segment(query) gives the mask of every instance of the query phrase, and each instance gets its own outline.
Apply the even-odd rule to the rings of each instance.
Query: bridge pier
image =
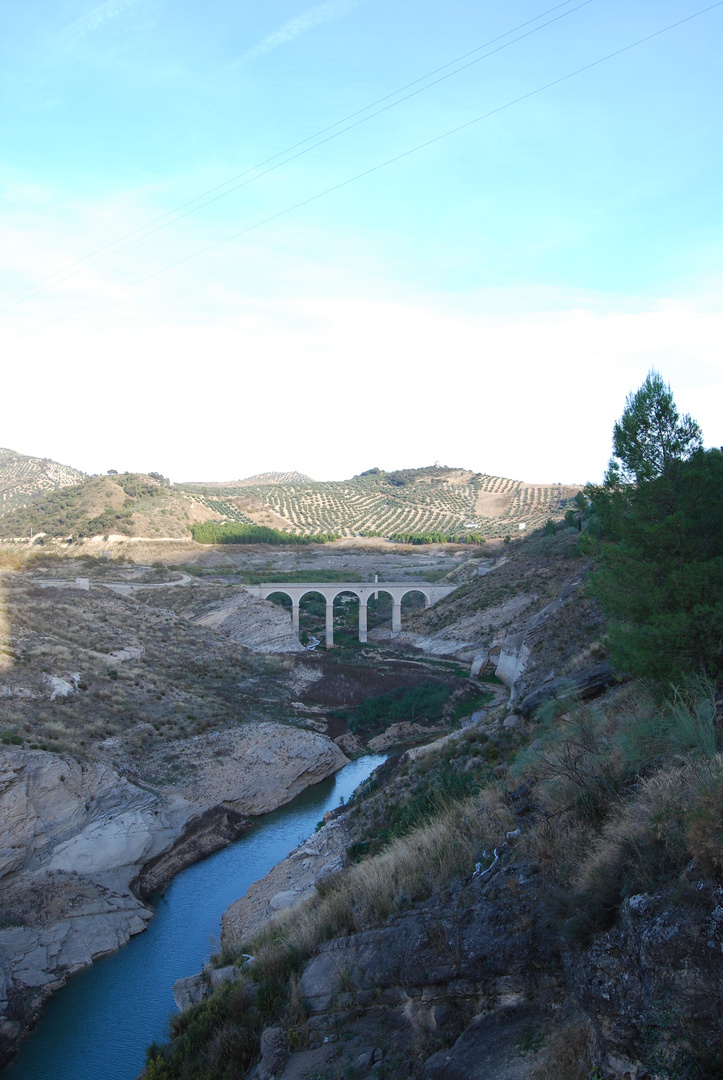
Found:
[[[367,606],[366,601],[360,599],[359,604],[359,643],[367,643]]]
[[[325,626],[326,636],[326,648],[331,649],[334,643],[333,636],[333,597],[330,601],[327,597],[326,606],[326,622]]]
[[[297,638],[299,637],[300,621],[300,614],[299,599],[292,599],[292,627],[294,633]]]
[[[393,597],[392,620],[392,635],[394,636],[398,635],[401,631],[402,624],[401,619],[401,600],[398,601]]]

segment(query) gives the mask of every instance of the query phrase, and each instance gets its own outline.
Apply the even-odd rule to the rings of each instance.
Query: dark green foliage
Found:
[[[423,533],[405,532],[400,532],[391,535],[390,539],[396,542],[417,545],[431,544],[448,542],[451,538],[448,534],[440,532],[427,532]]]
[[[674,462],[685,460],[693,453],[702,448],[702,436],[699,426],[689,415],[679,416],[671,391],[658,372],[651,370],[639,390],[628,395],[622,417],[615,425],[613,435],[613,457],[610,463],[607,478],[608,483],[651,481],[665,473]]]
[[[242,523],[230,523],[220,524],[212,522],[194,524],[192,531],[194,540],[199,543],[208,544],[249,544],[262,543],[276,546],[283,545],[294,545],[329,542],[339,538],[333,534],[308,535],[304,536],[267,527]]]
[[[427,782],[420,782],[404,801],[388,803],[385,809],[385,818],[383,824],[376,823],[372,834],[350,844],[348,850],[349,857],[354,863],[377,854],[393,840],[403,836],[441,812],[451,803],[469,797],[479,787],[479,781],[467,773],[458,771],[445,760]]]
[[[489,704],[494,695],[489,692],[472,697],[466,697],[461,701],[456,704],[452,717],[455,722],[465,717],[470,716],[471,714]],[[495,675],[491,676],[499,683]],[[483,681],[490,681],[488,678]]]
[[[443,683],[432,680],[426,680],[415,687],[398,689],[369,698],[360,705],[352,709],[339,709],[332,715],[346,721],[353,732],[362,731],[366,735],[385,729],[392,722],[403,720],[423,723],[438,720],[442,717],[444,708],[451,694],[450,688]]]
[[[599,539],[599,562],[590,587],[609,617],[609,642],[613,662],[620,670],[661,680],[678,679],[689,671],[704,672],[716,678],[723,674],[723,454],[719,450],[697,451],[686,461],[677,461],[659,477],[631,487],[588,488],[595,516],[590,529]]]
[[[165,485],[164,480],[159,474],[151,474],[147,477],[139,474],[125,474],[118,477],[116,481],[122,488],[129,499],[136,500],[147,497],[155,497],[165,494],[164,489]],[[154,479],[150,479],[152,475]]]

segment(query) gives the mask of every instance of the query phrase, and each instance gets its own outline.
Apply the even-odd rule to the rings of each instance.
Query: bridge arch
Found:
[[[453,592],[456,586],[442,586],[415,582],[375,583],[267,583],[257,586],[247,586],[245,590],[265,600],[274,593],[286,594],[292,601],[292,621],[295,633],[299,632],[299,604],[302,598],[311,593],[316,593],[324,597],[326,608],[326,648],[333,647],[333,621],[334,601],[340,594],[349,593],[359,599],[359,640],[365,643],[367,639],[367,603],[370,598],[381,592],[389,594],[392,601],[392,636],[401,632],[402,598],[409,593],[420,593],[424,598],[426,608]]]
[[[403,610],[405,609],[404,600],[411,601],[414,596],[415,601],[406,605],[406,611],[409,612],[419,608],[419,604],[416,598],[420,598],[423,602],[424,609],[430,606],[429,595],[422,587],[412,587],[405,592],[401,598],[401,602]]]

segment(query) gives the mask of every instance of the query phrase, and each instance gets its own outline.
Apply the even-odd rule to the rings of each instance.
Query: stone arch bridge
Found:
[[[392,597],[392,635],[396,636],[401,630],[401,604],[403,596],[411,592],[421,593],[425,599],[425,606],[429,607],[456,590],[457,585],[434,585],[427,583],[400,582],[348,583],[265,583],[254,586],[244,586],[247,592],[262,599],[267,599],[271,594],[279,592],[288,596],[292,603],[292,623],[295,634],[299,634],[299,604],[302,597],[308,593],[322,594],[326,602],[326,648],[333,648],[333,606],[335,598],[342,593],[351,593],[357,596],[359,603],[359,642],[367,642],[367,601],[372,596],[377,597],[379,592],[386,592]]]

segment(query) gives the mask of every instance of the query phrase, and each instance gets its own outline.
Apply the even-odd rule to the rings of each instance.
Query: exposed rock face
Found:
[[[45,997],[64,982],[69,975],[125,943],[133,935],[142,931],[152,914],[130,891],[129,884],[144,861],[172,843],[185,807],[177,800],[166,807],[152,794],[138,788],[99,763],[81,763],[49,753],[7,749],[0,756],[0,875],[2,879],[2,914],[7,925],[0,932],[0,1019],[9,1012],[21,1014],[25,1023],[32,1021]],[[19,1024],[0,1035],[0,1062],[6,1057],[23,1026]]]
[[[231,600],[198,619],[197,623],[220,631],[246,647],[258,652],[268,653],[291,652],[303,652],[304,648],[293,631],[289,612],[269,601],[258,599],[246,593],[240,593]]]
[[[5,749],[0,753],[0,878],[2,889],[0,944],[0,1065],[9,1057],[18,1038],[35,1019],[46,997],[76,971],[117,948],[144,929],[153,912],[139,900],[165,884],[179,870],[230,842],[243,830],[249,816],[269,812],[348,763],[344,754],[328,737],[275,724],[248,725],[213,742],[214,749],[224,748],[223,759],[201,753],[196,782],[161,797],[137,787],[100,762],[84,763],[48,752]],[[192,752],[199,758],[198,742]]]
[[[174,876],[182,870],[225,846],[241,835],[248,825],[248,819],[230,807],[216,806],[191,819],[185,827],[183,833],[169,850],[160,854],[145,864],[139,876],[133,884],[133,891],[143,899],[166,886]]]
[[[273,1080],[282,1073],[285,1061],[288,1056],[288,1050],[284,1030],[279,1027],[269,1027],[262,1032],[260,1043],[261,1060],[257,1069],[257,1080]]]
[[[392,724],[382,733],[369,740],[368,749],[374,752],[381,752],[395,746],[406,744],[423,739],[428,739],[431,735],[438,734],[446,730],[445,727],[438,727],[424,726],[416,723],[404,721],[396,724]]]
[[[553,679],[545,683],[523,698],[519,706],[522,715],[529,718],[543,702],[562,695],[570,694],[574,697],[587,700],[602,693],[608,688],[620,681],[609,663],[605,662],[600,664],[578,670],[565,677]]]
[[[222,941],[227,942],[241,942],[253,935],[278,911],[297,903],[314,892],[315,884],[342,869],[347,864],[346,849],[349,842],[348,829],[343,818],[328,823],[277,865],[263,878],[251,885],[246,894],[234,903],[224,914],[222,922]]]
[[[177,792],[203,809],[221,804],[243,815],[257,815],[268,812],[288,802],[303,790],[333,774],[348,763],[348,759],[337,745],[325,735],[277,723],[245,724],[237,730],[224,731],[214,736],[202,736],[193,742],[185,741],[177,745],[177,756],[193,762],[193,780],[176,788]]]
[[[719,1076],[723,1038],[722,978],[723,887],[702,884],[694,907],[677,905],[669,895],[632,897],[624,903],[615,927],[581,948],[564,945],[545,913],[542,879],[525,862],[508,862],[486,880],[474,879],[445,899],[426,901],[388,919],[385,926],[326,941],[305,968],[298,986],[312,1014],[309,1021],[310,1049],[292,1054],[282,1072],[274,1061],[280,1080],[301,1080],[330,1061],[327,1042],[338,1042],[333,1056],[342,1072],[363,1042],[383,1044],[385,1059],[396,1053],[393,1076],[440,1080],[531,1080],[540,1058],[524,1046],[532,1034],[574,1022],[580,1034],[586,1073],[610,1080],[636,1080],[689,1074],[691,1045],[706,1076]],[[412,1049],[427,1037],[442,1046],[417,1069],[410,1064]],[[375,1059],[368,1049],[359,1056],[367,1069]]]
[[[544,636],[546,631],[546,625],[572,598],[580,586],[580,581],[574,581],[565,586],[558,598],[543,608],[529,619],[522,631],[507,636],[502,645],[495,673],[503,682],[513,690],[513,699],[515,685],[526,668],[531,652]]]
[[[7,749],[0,754],[0,878],[23,871],[74,871],[94,879],[111,871],[118,871],[118,883],[129,877],[121,871],[146,860],[170,843],[177,830],[178,804],[170,815],[156,796],[140,789],[100,763],[81,764],[74,760],[43,752]]]
[[[397,637],[399,642],[410,644],[430,655],[455,655],[472,659],[477,650],[484,640],[523,615],[537,600],[537,596],[526,594],[514,597],[502,604],[486,608],[466,616],[430,635],[424,635],[411,631],[404,631]],[[370,641],[374,637],[370,633]]]
[[[529,1075],[530,1057],[519,1046],[523,1033],[556,1013],[564,999],[554,937],[533,917],[541,899],[538,879],[524,863],[509,864],[486,881],[472,879],[464,890],[447,900],[429,900],[387,920],[386,926],[334,939],[321,946],[302,974],[299,988],[313,1014],[309,1022],[313,1049],[302,1056],[316,1055],[319,1059],[305,1064],[318,1067],[324,1056],[324,1038],[343,1030],[344,1052],[360,1040],[381,1043],[396,1077],[421,1076],[428,1080],[486,1080],[490,1077],[519,1080]],[[448,1045],[446,1050],[429,1057],[421,1072],[415,1070],[411,1048],[429,1036]],[[296,1055],[292,1055],[282,1077],[302,1075],[294,1071]],[[382,1057],[381,1049],[363,1057],[367,1067]]]
[[[686,1075],[685,1060],[691,1045],[697,1047],[700,1059],[710,1069],[714,1061],[723,1069],[723,888],[709,885],[700,889],[696,907],[676,905],[669,896],[635,895],[623,903],[617,924],[608,933],[598,935],[586,950],[563,950],[567,979],[596,1030],[609,1077],[636,1079],[646,1074],[639,1062],[643,1049],[648,1062],[659,1067],[662,1075]],[[716,1070],[702,1075],[720,1075]]]

